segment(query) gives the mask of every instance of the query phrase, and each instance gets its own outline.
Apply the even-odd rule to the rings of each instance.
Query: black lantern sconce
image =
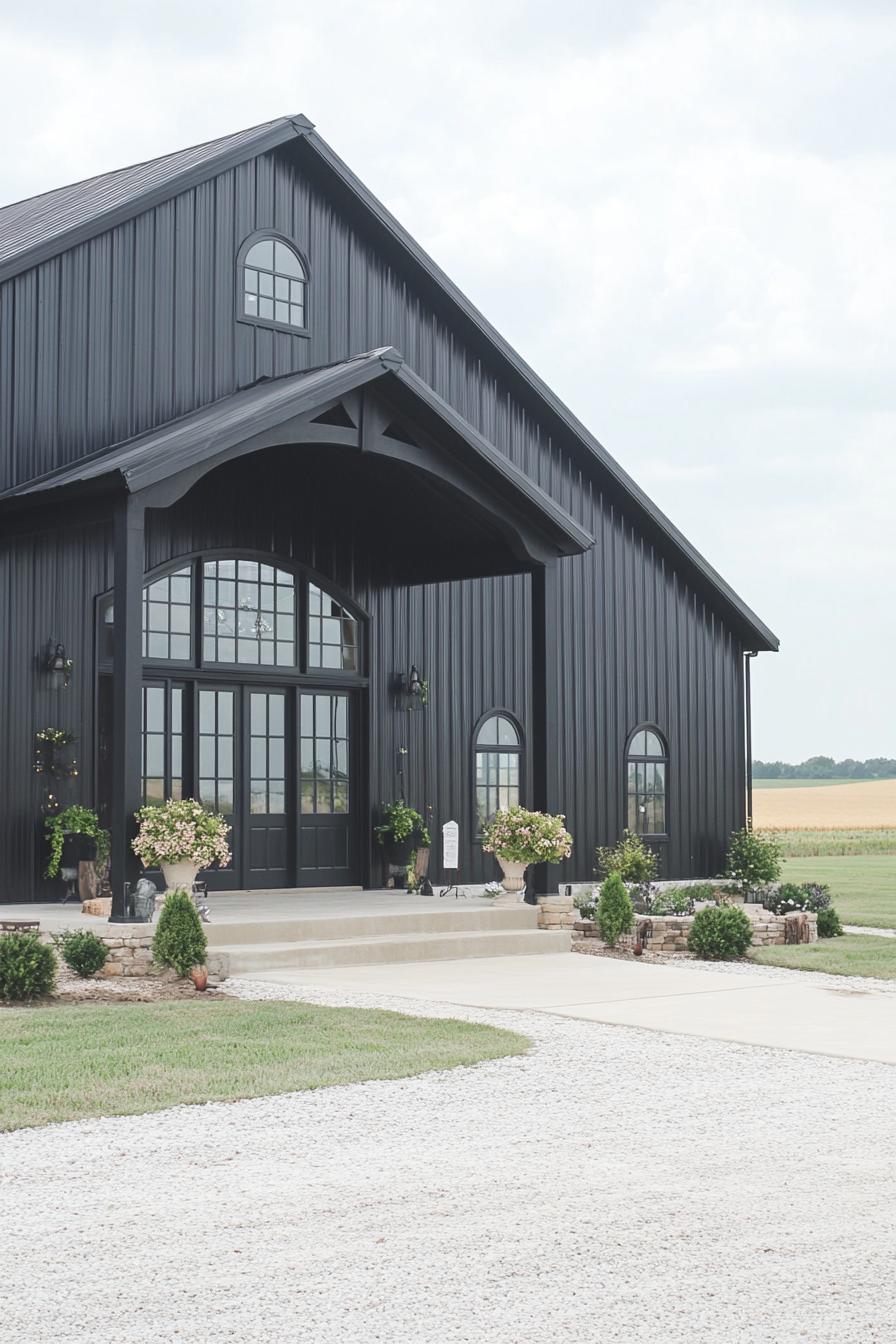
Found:
[[[51,677],[56,688],[67,689],[70,683],[73,666],[73,660],[67,656],[64,645],[60,642],[55,645],[47,656],[45,666]]]

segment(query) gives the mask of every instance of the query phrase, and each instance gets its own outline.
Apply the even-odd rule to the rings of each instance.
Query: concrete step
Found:
[[[209,946],[217,948],[227,945],[242,945],[258,943],[317,941],[411,934],[438,934],[471,931],[501,931],[537,928],[538,908],[521,902],[513,906],[495,907],[482,906],[468,907],[445,902],[428,910],[346,913],[284,918],[216,922],[212,911],[212,921],[206,928]]]
[[[242,944],[217,944],[214,949],[216,957],[226,958],[227,973],[233,976],[250,974],[254,971],[291,968],[314,969],[363,965],[557,953],[569,951],[570,934],[560,930],[541,931],[536,928],[509,928],[433,933],[400,933],[295,941],[257,942]]]

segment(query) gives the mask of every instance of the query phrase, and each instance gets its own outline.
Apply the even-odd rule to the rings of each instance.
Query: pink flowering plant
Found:
[[[548,862],[556,863],[570,856],[573,838],[564,826],[565,816],[527,810],[517,805],[505,810],[499,810],[483,829],[483,850],[511,862],[529,864]]]
[[[137,813],[138,833],[131,845],[145,868],[156,868],[165,863],[191,863],[202,870],[216,863],[224,868],[232,858],[227,842],[230,828],[223,817],[206,809],[195,799],[181,799],[143,806]]]

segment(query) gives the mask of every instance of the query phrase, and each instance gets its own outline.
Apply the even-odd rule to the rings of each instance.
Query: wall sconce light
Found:
[[[421,695],[423,688],[423,683],[421,679],[416,665],[412,665],[408,675],[407,690],[409,695],[417,697]]]
[[[46,658],[46,667],[51,676],[56,687],[68,688],[73,667],[73,660],[67,656],[64,645],[60,642],[55,644],[55,646]]]

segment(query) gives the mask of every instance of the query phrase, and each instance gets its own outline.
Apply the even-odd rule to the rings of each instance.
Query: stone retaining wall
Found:
[[[179,978],[173,970],[158,966],[152,959],[152,942],[155,928],[150,925],[139,925],[140,931],[128,932],[120,932],[111,933],[93,930],[110,951],[105,965],[97,974],[97,978],[134,977],[149,977],[170,980]],[[228,973],[227,956],[209,949],[206,960],[210,983],[219,983],[226,978]],[[43,941],[51,942],[50,933],[42,934]]]
[[[679,954],[687,952],[687,939],[695,916],[658,916],[636,915],[636,933],[622,936],[616,944],[617,948],[632,949],[637,937],[642,937],[645,950],[667,954]],[[741,907],[751,920],[753,927],[752,946],[784,945],[787,941],[786,932],[787,924],[803,912],[795,912],[780,916],[767,911],[760,905],[746,904]],[[593,939],[603,947],[596,926],[592,920],[573,919],[572,934],[574,940],[584,938]],[[809,942],[817,941],[817,915],[808,912]],[[644,931],[645,924],[651,927]]]

